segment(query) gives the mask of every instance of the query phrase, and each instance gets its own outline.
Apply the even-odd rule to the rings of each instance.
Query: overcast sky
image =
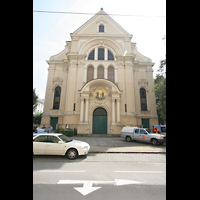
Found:
[[[159,61],[166,58],[166,47],[165,43],[162,39],[166,33],[166,17],[150,17],[153,16],[166,16],[166,0],[121,0],[123,1],[115,0],[33,0],[33,10],[69,12],[92,13],[98,13],[101,7],[108,14],[144,15],[149,17],[129,16],[110,16],[128,32],[133,35],[132,42],[136,42],[136,45],[139,52],[152,59],[155,64],[153,68],[154,72],[154,79],[159,65]],[[50,56],[54,55],[62,51],[65,45],[65,41],[71,41],[70,34],[78,28],[94,15],[63,14],[41,13],[33,12],[33,88],[36,88],[36,92],[42,100],[45,98],[46,85],[48,73],[46,60],[49,60]]]

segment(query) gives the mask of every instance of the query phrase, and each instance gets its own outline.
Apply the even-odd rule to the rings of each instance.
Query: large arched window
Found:
[[[88,59],[89,60],[94,60],[94,51],[96,50],[94,50],[89,54]]]
[[[108,80],[112,81],[113,83],[114,81],[114,68],[112,67],[108,67]]]
[[[60,101],[61,89],[62,88],[58,86],[55,88],[54,95],[54,100],[53,105],[53,109],[59,109]]]
[[[94,68],[91,66],[89,66],[87,70],[87,82],[88,82],[94,78]]]
[[[147,111],[147,105],[146,94],[146,90],[143,88],[141,88],[140,91],[140,97],[141,107],[141,111]]]
[[[104,77],[104,68],[101,66],[99,66],[98,69],[98,76],[97,74],[98,79],[103,79]]]
[[[88,56],[88,60],[96,60],[94,59],[101,60],[106,60],[104,59],[109,60],[115,60],[114,57],[113,53],[109,50],[108,51],[108,48],[106,52],[105,48],[96,48],[94,49],[90,52]],[[95,55],[97,55],[96,59],[95,56]]]

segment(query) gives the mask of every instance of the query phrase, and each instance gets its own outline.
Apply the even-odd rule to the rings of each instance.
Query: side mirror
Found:
[[[63,144],[65,142],[62,141],[58,141],[59,144]]]

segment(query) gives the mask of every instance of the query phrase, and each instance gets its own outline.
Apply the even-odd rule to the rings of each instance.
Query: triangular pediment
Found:
[[[81,26],[75,31],[71,35],[71,36],[84,35],[102,35],[100,36],[107,35],[113,35],[125,37],[132,37],[132,35],[130,34],[123,28],[114,20],[104,11],[102,10],[101,9],[98,13],[91,18],[85,23]],[[98,28],[100,24],[104,25],[104,31],[103,33],[98,31]]]

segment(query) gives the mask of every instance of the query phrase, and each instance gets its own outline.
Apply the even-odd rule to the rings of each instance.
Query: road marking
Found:
[[[74,189],[81,193],[84,197],[85,196],[101,188],[102,187],[95,187],[91,186],[94,184],[96,185],[100,184],[100,185],[104,184],[108,185],[109,184],[114,184],[114,186],[118,186],[134,184],[140,184],[144,182],[133,181],[131,180],[115,179],[115,181],[97,181],[81,180],[61,180],[56,184],[83,184],[83,187],[74,187]]]
[[[69,173],[76,173],[87,172],[84,170],[76,170],[78,171],[72,170],[41,170],[38,172],[62,172],[66,173],[64,172]]]
[[[83,185],[83,187],[74,187],[74,189],[81,193],[81,194],[85,196],[91,193],[92,192],[93,192],[101,188],[102,187],[92,187],[92,184],[94,183],[90,182],[85,182]]]
[[[165,173],[162,171],[115,171],[113,172],[120,173]]]

